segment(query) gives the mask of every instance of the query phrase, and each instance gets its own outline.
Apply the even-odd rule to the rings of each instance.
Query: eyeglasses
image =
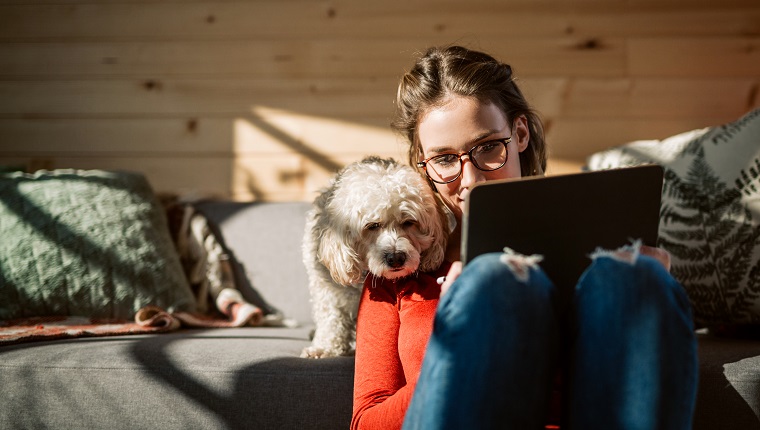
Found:
[[[511,137],[492,140],[478,144],[466,152],[458,154],[442,154],[431,157],[421,162],[416,163],[418,168],[424,168],[427,175],[433,182],[443,184],[450,183],[458,179],[462,172],[463,163],[462,159],[466,154],[474,166],[480,170],[485,171],[491,171],[496,170],[504,166],[508,158],[508,152],[507,145],[511,141]]]

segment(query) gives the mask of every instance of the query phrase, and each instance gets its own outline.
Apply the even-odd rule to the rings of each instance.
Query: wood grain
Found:
[[[157,190],[262,200],[310,200],[338,168],[369,154],[405,159],[406,143],[390,131],[398,78],[426,46],[456,43],[486,51],[512,65],[517,81],[530,102],[543,118],[550,151],[549,174],[577,171],[592,152],[639,139],[661,139],[680,132],[729,122],[760,105],[760,4],[755,0],[579,0],[475,0],[466,2],[429,0],[370,2],[339,0],[170,0],[0,0],[0,167],[130,169],[144,172]]]

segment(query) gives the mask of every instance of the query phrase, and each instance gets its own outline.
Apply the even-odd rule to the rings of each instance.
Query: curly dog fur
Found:
[[[417,271],[430,271],[438,268],[443,260],[446,244],[445,217],[431,188],[422,176],[410,167],[389,159],[369,157],[342,169],[324,191],[315,199],[313,207],[308,214],[303,246],[303,257],[308,273],[313,315],[316,327],[311,345],[303,350],[302,357],[317,358],[352,354],[355,341],[355,325],[362,285],[367,274],[395,280],[414,275]]]

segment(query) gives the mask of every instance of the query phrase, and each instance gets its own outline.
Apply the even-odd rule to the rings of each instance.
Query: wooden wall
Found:
[[[273,0],[252,1],[154,0],[90,1],[82,0],[0,1],[0,164],[28,168],[90,168],[127,169],[145,172],[157,190],[218,195],[240,199],[307,200],[339,166],[370,153],[403,158],[403,142],[389,131],[397,78],[428,45],[457,43],[488,51],[511,64],[530,100],[545,118],[551,150],[550,172],[577,168],[592,151],[638,139],[662,138],[679,132],[729,121],[760,105],[760,3],[756,0],[481,0],[467,1],[399,0],[371,1]]]

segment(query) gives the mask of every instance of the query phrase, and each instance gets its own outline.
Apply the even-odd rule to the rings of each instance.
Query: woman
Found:
[[[351,428],[395,428],[416,429],[460,428],[540,428],[549,423],[551,395],[557,373],[562,376],[561,426],[582,429],[685,429],[690,428],[696,393],[696,344],[688,301],[682,287],[667,273],[668,257],[664,251],[635,245],[594,256],[568,303],[561,302],[557,289],[536,264],[535,257],[516,254],[489,254],[476,258],[463,270],[459,262],[460,232],[464,201],[472,185],[483,181],[542,174],[547,160],[541,124],[513,80],[511,68],[486,54],[456,47],[430,49],[400,81],[395,126],[410,141],[409,161],[425,174],[456,222],[449,239],[445,263],[438,272],[397,283],[369,281],[363,293],[358,320],[354,414]],[[515,202],[515,210],[529,210],[529,202]],[[434,280],[445,272],[445,280],[439,291]]]

